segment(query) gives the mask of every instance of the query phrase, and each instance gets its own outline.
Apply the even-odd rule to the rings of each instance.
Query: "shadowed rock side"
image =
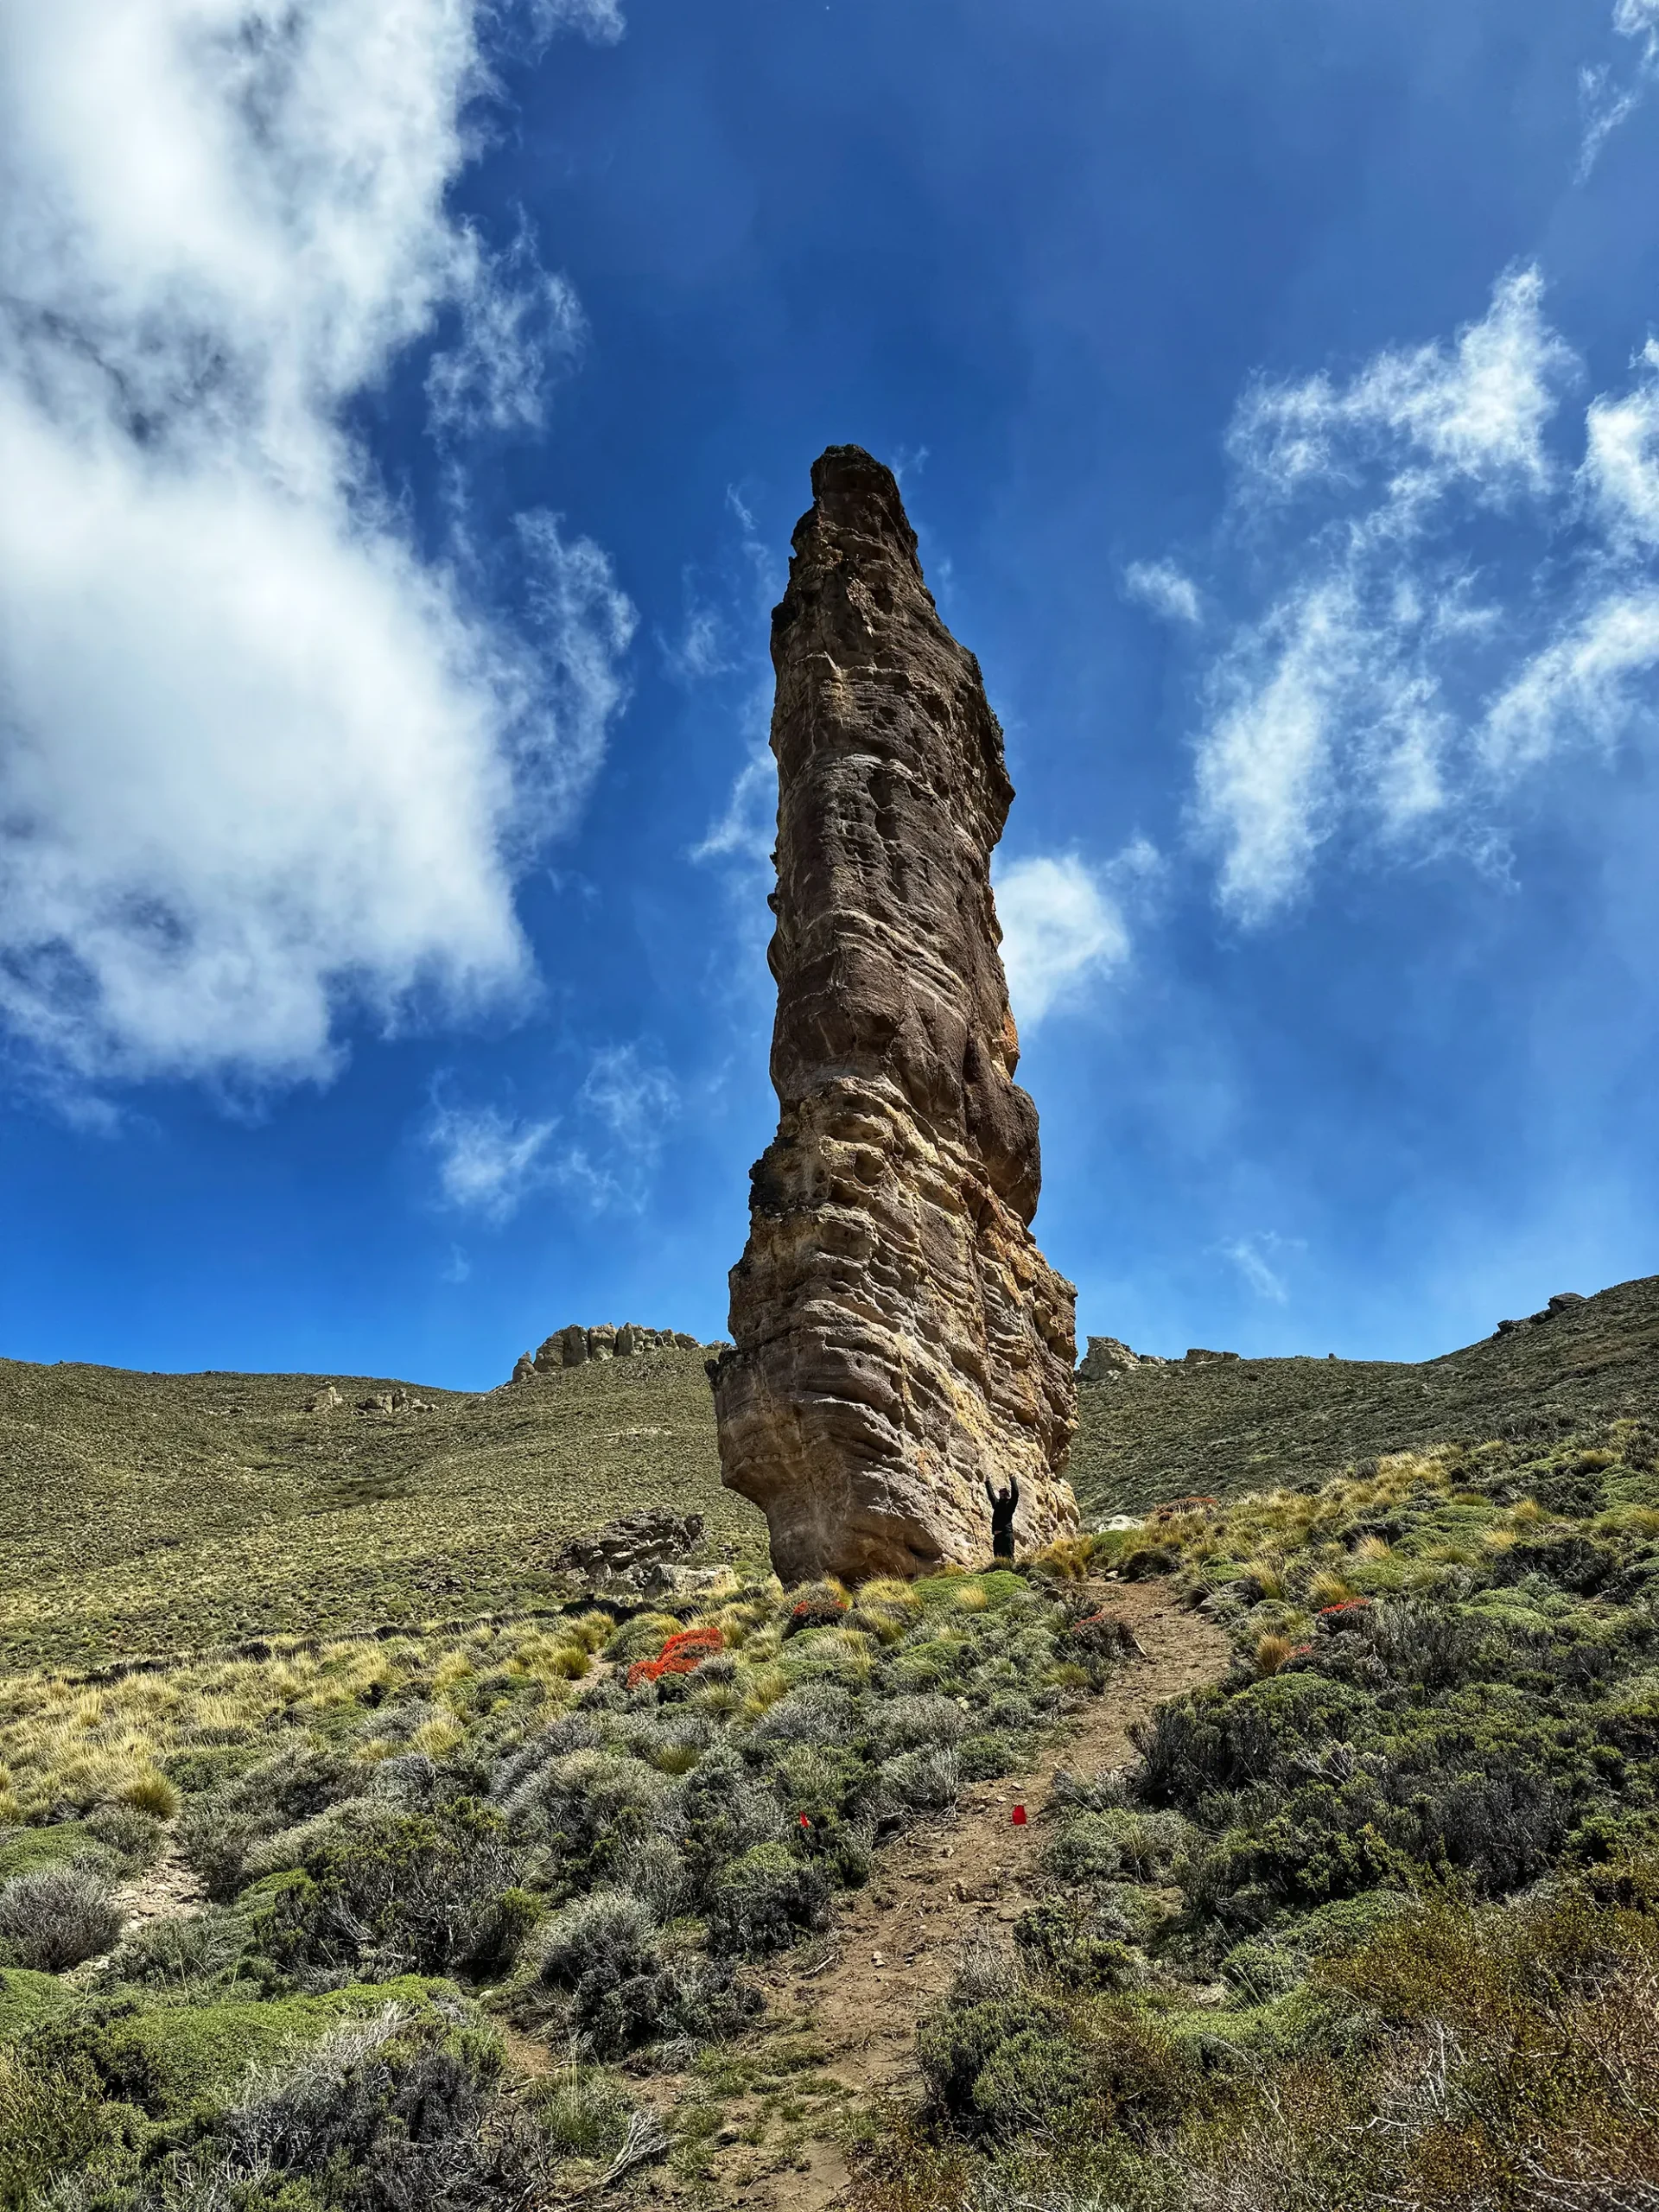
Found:
[[[977,665],[938,620],[893,475],[857,447],[836,447],[813,468],[814,506],[796,528],[789,587],[772,619],[777,693],[771,740],[779,768],[777,926],[767,957],[779,991],[770,1071],[782,1109],[777,1137],[753,1169],[750,1241],[731,1278],[733,1349],[713,1367],[723,1481],[763,1508],[781,1576],[912,1574],[945,1560],[979,1563],[991,1552],[990,1484],[1020,1487],[1014,1535],[1022,1551],[1075,1529],[1076,1506],[1063,1472],[1075,1424],[1074,1289],[1048,1266],[1029,1231],[1041,1184],[1036,1110],[1013,1078],[1018,1056],[988,870],[1014,794]]]

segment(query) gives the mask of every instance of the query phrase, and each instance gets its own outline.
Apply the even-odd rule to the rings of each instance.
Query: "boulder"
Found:
[[[753,1171],[749,1240],[730,1281],[733,1348],[715,1359],[713,1377],[723,1481],[766,1511],[775,1568],[785,1580],[922,1573],[948,1561],[980,1564],[992,1551],[990,1486],[1018,1485],[1015,1543],[1027,1550],[1075,1531],[1077,1509],[1064,1472],[1076,1422],[1074,1289],[1046,1262],[1030,1230],[1041,1180],[1036,1108],[1013,1078],[1020,1053],[1001,964],[988,867],[1014,794],[977,664],[939,620],[892,474],[856,447],[835,447],[814,466],[814,505],[796,530],[789,585],[772,625],[777,696],[771,735],[779,774],[776,927],[767,957],[779,989],[770,1070],[781,1109],[777,1136]]]
[[[520,1356],[515,1365],[511,1381],[514,1384],[534,1383],[538,1378],[538,1371],[531,1354],[527,1351]]]
[[[666,1508],[641,1509],[607,1524],[597,1531],[568,1539],[555,1556],[555,1567],[594,1582],[628,1581],[641,1588],[666,1586],[665,1570],[695,1547],[703,1534],[704,1522],[699,1514],[677,1515]]]
[[[613,1325],[606,1324],[589,1328],[587,1332],[588,1357],[593,1360],[607,1360],[613,1357],[617,1332]]]
[[[305,1403],[304,1411],[308,1414],[326,1413],[346,1403],[342,1395],[332,1383],[309,1398]]]

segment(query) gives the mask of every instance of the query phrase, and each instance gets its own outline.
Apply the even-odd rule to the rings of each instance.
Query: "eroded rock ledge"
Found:
[[[1030,1231],[1041,1185],[1036,1108],[1013,1080],[1018,1056],[988,870],[1014,794],[977,664],[939,620],[892,474],[857,447],[836,447],[813,469],[814,506],[796,529],[789,587],[772,620],[777,694],[772,734],[780,785],[772,969],[779,987],[771,1071],[780,1103],[779,1134],[753,1172],[750,1241],[731,1279],[734,1347],[713,1370],[724,1480],[767,1513],[776,1568],[789,1581],[829,1572],[852,1578],[983,1561],[992,1548],[988,1484],[1020,1488],[1014,1538],[1022,1551],[1071,1531],[1077,1516],[1064,1470],[1075,1423],[1074,1288],[1047,1265]]]

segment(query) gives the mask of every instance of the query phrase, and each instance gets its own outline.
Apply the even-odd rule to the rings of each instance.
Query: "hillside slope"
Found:
[[[0,1661],[79,1667],[276,1632],[325,1632],[533,1606],[548,1592],[550,1558],[562,1539],[646,1503],[703,1513],[706,1555],[758,1565],[766,1554],[761,1516],[720,1485],[711,1402],[700,1352],[665,1350],[555,1373],[537,1385],[474,1395],[407,1386],[427,1409],[359,1413],[356,1402],[399,1388],[385,1378],[135,1373],[66,1362],[52,1367],[0,1360]],[[1188,1492],[1231,1496],[1252,1488],[1318,1481],[1352,1462],[1435,1442],[1518,1433],[1548,1438],[1626,1414],[1659,1415],[1659,1276],[1617,1286],[1562,1313],[1423,1363],[1282,1358],[1145,1367],[1110,1382],[1083,1384],[1071,1476],[1088,1522]],[[303,1409],[333,1380],[344,1402],[321,1414]]]
[[[1322,1480],[1350,1463],[1434,1443],[1508,1435],[1551,1438],[1620,1416],[1659,1414],[1659,1275],[1616,1286],[1568,1308],[1422,1363],[1295,1357],[1146,1366],[1108,1382],[1080,1384],[1080,1427],[1071,1472],[1086,1520],[1186,1494],[1236,1495],[1249,1488]]]
[[[757,1562],[764,1558],[765,1523],[751,1506],[720,1487],[709,1393],[700,1352],[665,1350],[556,1372],[537,1384],[475,1395],[413,1388],[426,1410],[358,1412],[357,1402],[400,1387],[384,1379],[219,1374],[157,1376],[82,1365],[0,1362],[0,1661],[81,1666],[274,1632],[319,1632],[523,1608],[546,1593],[550,1558],[562,1539],[641,1504],[665,1502],[706,1516],[708,1555]],[[315,1414],[303,1408],[333,1379],[344,1402]]]

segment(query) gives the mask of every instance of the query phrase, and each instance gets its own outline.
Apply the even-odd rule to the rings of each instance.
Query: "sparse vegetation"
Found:
[[[473,1395],[422,1389],[424,1409],[358,1411],[357,1400],[391,1397],[385,1380],[340,1377],[340,1403],[308,1414],[324,1377],[131,1374],[66,1363],[51,1368],[0,1359],[0,1516],[9,1535],[0,1604],[0,1663],[90,1670],[149,1655],[282,1638],[334,1639],[346,1632],[527,1612],[561,1602],[553,1562],[561,1541],[633,1508],[670,1498],[708,1523],[701,1558],[764,1567],[765,1525],[753,1509],[720,1485],[709,1393],[700,1353],[661,1351],[558,1372],[537,1385]]]
[[[707,1613],[641,1613],[619,1630],[604,1611],[149,1669],[98,1685],[16,1675],[0,1691],[14,1805],[34,1821],[0,1834],[0,1913],[17,1967],[58,1967],[114,1953],[57,2008],[19,2004],[4,2078],[19,2114],[62,2103],[75,2122],[35,2126],[19,2205],[85,2171],[99,2177],[84,2212],[235,2203],[234,2177],[269,2170],[271,2212],[518,2202],[661,2149],[598,2066],[622,2060],[679,2063],[755,2018],[748,1963],[825,1929],[838,1888],[864,1880],[882,1834],[954,1800],[968,1744],[992,1739],[1022,1757],[1065,1703],[1071,1611],[1059,1584],[1001,1571],[877,1596],[804,1627],[776,1583],[734,1584]],[[208,1895],[204,1907],[118,1939],[111,1880],[154,1858],[161,1839]],[[576,2054],[547,2099],[507,2086],[492,2019]],[[674,2155],[691,2171],[693,2127]]]
[[[1155,1570],[1138,1530],[1095,1539],[1096,1565],[1159,1573],[1229,1627],[1238,1660],[1228,1679],[1161,1707],[1125,1775],[1060,1788],[1042,1857],[1051,1896],[1014,1926],[1007,1948],[969,1959],[918,2039],[926,2097],[871,2132],[860,2166],[870,2209],[1120,2205],[1128,2212],[1296,2212],[1313,2205],[1503,2208],[1647,2204],[1659,2190],[1659,1516],[1649,1500],[1656,1440],[1647,1423],[1624,1419],[1579,1439],[1497,1442],[1390,1457],[1318,1490],[1277,1490],[1173,1514],[1160,1523]]]

